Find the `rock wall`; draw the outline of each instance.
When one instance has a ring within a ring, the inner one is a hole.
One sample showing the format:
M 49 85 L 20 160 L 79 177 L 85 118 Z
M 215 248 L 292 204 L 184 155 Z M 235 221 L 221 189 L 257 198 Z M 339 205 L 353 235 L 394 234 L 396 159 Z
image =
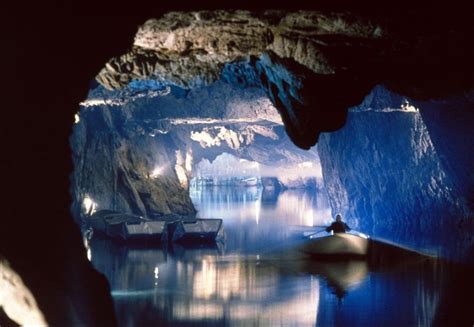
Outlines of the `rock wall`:
M 435 143 L 421 113 L 423 108 L 418 111 L 407 99 L 377 87 L 360 106 L 352 109 L 349 114 L 346 126 L 338 132 L 323 134 L 318 145 L 322 166 L 325 185 L 328 191 L 333 213 L 341 212 L 353 227 L 374 236 L 462 260 L 468 260 L 474 242 L 471 236 L 474 229 L 472 208 L 467 205 L 470 194 L 456 186 L 458 180 L 445 165 L 442 157 L 447 154 Z M 472 144 L 472 139 L 468 139 L 468 144 Z
M 152 217 L 173 213 L 184 215 L 194 214 L 195 210 L 187 192 L 187 188 L 180 184 L 175 167 L 177 163 L 177 157 L 175 152 L 179 145 L 175 145 L 165 134 L 152 138 L 126 126 L 126 112 L 120 109 L 101 106 L 91 110 L 81 111 L 81 120 L 75 125 L 71 143 L 73 151 L 74 171 L 72 178 L 72 191 L 74 199 L 73 211 L 76 217 L 87 208 L 81 208 L 84 203 L 84 199 L 88 198 L 98 206 L 94 209 L 107 209 L 132 213 L 143 216 Z M 158 176 L 153 176 L 153 172 L 159 166 L 161 170 Z
M 474 212 L 474 131 L 473 127 L 474 117 L 474 92 L 460 97 L 452 98 L 442 101 L 433 101 L 416 102 L 420 109 L 420 113 L 430 134 L 431 139 L 444 169 L 451 179 L 458 194 L 463 195 L 458 199 L 465 202 L 465 205 L 469 207 L 469 212 Z

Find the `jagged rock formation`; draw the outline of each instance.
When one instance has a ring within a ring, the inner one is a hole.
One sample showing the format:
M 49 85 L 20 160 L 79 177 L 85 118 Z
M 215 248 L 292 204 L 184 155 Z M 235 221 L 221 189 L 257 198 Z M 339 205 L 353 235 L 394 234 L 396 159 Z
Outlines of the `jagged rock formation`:
M 83 114 L 83 120 L 78 124 L 71 143 L 74 155 L 75 168 L 73 177 L 74 211 L 77 215 L 85 198 L 91 198 L 100 208 L 132 213 L 143 216 L 150 216 L 174 213 L 184 215 L 194 214 L 194 210 L 185 188 L 181 186 L 174 170 L 168 169 L 165 175 L 158 178 L 150 176 L 157 164 L 170 163 L 170 168 L 176 161 L 173 147 L 168 148 L 165 142 L 155 142 L 155 139 L 148 138 L 127 129 L 124 125 L 122 113 L 118 111 L 113 112 L 108 107 L 101 107 Z
M 468 68 L 474 51 L 471 42 L 462 38 L 465 33 L 455 33 L 465 26 L 452 25 L 450 30 L 430 28 L 411 14 L 386 20 L 342 13 L 302 11 L 294 12 L 268 11 L 257 13 L 245 11 L 202 11 L 198 12 L 171 12 L 158 19 L 150 19 L 138 30 L 131 51 L 119 57 L 111 59 L 97 77 L 98 81 L 110 89 L 122 88 L 133 81 L 151 78 L 184 87 L 192 87 L 213 82 L 223 77 L 231 82 L 263 88 L 280 113 L 290 138 L 299 146 L 306 149 L 315 144 L 320 132 L 336 130 L 344 125 L 347 108 L 358 104 L 375 84 L 382 83 L 407 95 L 423 98 L 448 94 L 454 89 L 470 89 L 473 84 L 473 75 L 465 75 L 466 64 Z M 426 76 L 432 76 L 435 64 L 445 57 L 450 59 L 450 67 L 436 67 L 437 76 L 426 83 Z M 408 35 L 401 27 L 402 21 L 409 21 L 413 29 Z
M 303 162 L 319 162 L 317 151 L 302 151 L 292 143 L 285 133 L 279 115 L 263 92 L 256 88 L 243 89 L 219 81 L 212 85 L 187 91 L 177 87 L 160 89 L 159 85 L 150 86 L 148 81 L 143 85 L 135 85 L 118 92 L 107 91 L 100 87 L 91 91 L 87 100 L 82 103 L 82 109 L 77 115 L 71 142 L 75 167 L 72 180 L 73 208 L 76 218 L 86 211 L 105 209 L 131 213 L 152 218 L 167 214 L 192 215 L 195 211 L 188 193 L 189 182 L 195 165 L 204 159 L 212 161 L 221 153 L 228 153 L 240 158 L 277 167 L 290 167 Z
M 369 90 L 365 83 L 355 83 L 340 101 L 329 100 L 323 90 L 329 84 L 348 83 L 346 78 L 333 79 L 335 72 L 346 69 L 343 64 L 331 63 L 326 53 L 327 48 L 340 46 L 346 48 L 362 42 L 366 45 L 382 36 L 382 28 L 376 24 L 366 20 L 359 20 L 344 14 L 325 15 L 314 12 L 285 13 L 274 11 L 257 14 L 244 11 L 226 12 L 168 13 L 159 20 L 153 19 L 146 22 L 137 33 L 132 51 L 118 58 L 112 59 L 98 75 L 97 80 L 110 89 L 123 87 L 135 79 L 154 78 L 184 87 L 208 84 L 231 72 L 231 79 L 241 84 L 256 85 L 264 89 L 281 114 L 291 139 L 304 148 L 314 145 L 320 130 L 332 130 L 342 126 L 347 106 L 362 99 L 363 94 Z M 318 111 L 329 127 L 324 127 L 309 116 L 318 116 Z M 323 91 L 317 95 L 311 92 L 310 85 Z
M 158 19 L 150 19 L 137 31 L 132 51 L 108 62 L 97 78 L 102 83 L 110 89 L 121 88 L 133 80 L 154 76 L 181 86 L 187 87 L 212 82 L 220 77 L 224 64 L 243 60 L 251 56 L 258 57 L 267 50 L 271 50 L 281 58 L 294 58 L 295 62 L 318 74 L 333 74 L 336 68 L 332 66 L 324 56 L 322 49 L 329 44 L 328 35 L 337 35 L 341 37 L 373 39 L 381 38 L 383 31 L 376 23 L 343 14 L 324 14 L 316 12 L 304 12 L 288 13 L 276 11 L 269 11 L 259 14 L 246 11 L 202 11 L 200 12 L 171 12 Z
M 445 100 L 420 101 L 416 102 L 416 106 L 420 107 L 420 113 L 425 123 L 430 135 L 432 141 L 444 169 L 453 183 L 456 192 L 470 208 L 470 212 L 474 212 L 474 131 L 473 127 L 474 115 L 474 92 L 464 96 L 452 98 Z
M 328 191 L 333 212 L 342 212 L 353 226 L 369 232 L 373 235 L 420 248 L 438 251 L 445 255 L 464 260 L 469 257 L 469 248 L 473 246 L 472 233 L 474 229 L 472 222 L 474 211 L 469 206 L 471 194 L 457 186 L 459 179 L 441 157 L 447 153 L 434 142 L 422 112 L 426 109 L 426 105 L 418 109 L 405 98 L 390 92 L 378 86 L 365 100 L 362 104 L 350 111 L 346 126 L 338 132 L 323 134 L 318 145 L 325 184 Z M 457 147 L 473 146 L 465 142 Z

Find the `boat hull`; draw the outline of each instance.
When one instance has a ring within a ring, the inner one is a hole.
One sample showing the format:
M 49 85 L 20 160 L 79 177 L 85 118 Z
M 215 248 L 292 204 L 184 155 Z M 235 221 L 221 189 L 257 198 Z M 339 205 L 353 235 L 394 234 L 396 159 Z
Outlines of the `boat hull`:
M 222 219 L 196 219 L 189 221 L 179 221 L 173 233 L 172 240 L 176 242 L 199 241 L 216 241 L 219 237 L 223 230 L 222 227 Z
M 145 222 L 141 222 L 137 224 L 131 224 L 127 223 L 122 225 L 122 237 L 126 240 L 131 240 L 154 239 L 159 240 L 163 242 L 167 240 L 167 222 L 163 221 L 147 221 Z
M 135 215 L 118 213 L 105 211 L 86 219 L 85 223 L 94 230 L 109 237 L 126 241 L 137 241 L 146 240 L 159 241 L 163 242 L 167 240 L 168 232 L 167 221 L 161 221 L 145 219 Z
M 338 233 L 336 234 L 322 237 L 310 240 L 302 246 L 302 252 L 310 255 L 330 258 L 351 257 L 364 257 L 368 254 L 369 244 L 369 240 L 365 238 L 356 235 L 344 233 Z
M 170 220 L 146 219 L 133 215 L 104 211 L 87 218 L 85 222 L 87 226 L 100 233 L 112 238 L 125 241 L 157 241 L 164 243 L 169 241 L 178 242 L 186 242 L 190 241 L 195 242 L 212 242 L 223 239 L 224 235 L 222 219 L 206 219 L 202 218 L 192 219 L 178 219 Z

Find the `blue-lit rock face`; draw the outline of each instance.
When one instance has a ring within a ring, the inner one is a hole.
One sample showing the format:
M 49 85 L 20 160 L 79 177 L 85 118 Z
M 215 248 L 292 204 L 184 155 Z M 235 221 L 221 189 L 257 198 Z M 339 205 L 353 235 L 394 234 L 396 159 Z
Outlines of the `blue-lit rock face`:
M 112 109 L 106 106 L 99 106 L 91 110 L 82 110 L 81 119 L 74 127 L 74 133 L 71 139 L 71 147 L 73 151 L 74 171 L 72 181 L 72 190 L 74 202 L 72 209 L 77 219 L 82 213 L 105 209 L 136 214 L 142 216 L 150 216 L 174 213 L 183 215 L 194 214 L 194 209 L 185 188 L 181 187 L 172 164 L 176 162 L 176 156 L 174 152 L 173 141 L 164 135 L 154 139 L 142 133 L 139 126 L 128 126 L 126 110 Z M 159 169 L 160 176 L 153 176 L 154 169 Z
M 462 137 L 453 132 L 447 140 L 444 125 L 435 119 L 442 112 L 427 103 L 419 103 L 419 110 L 406 99 L 390 92 L 377 86 L 361 105 L 352 109 L 349 114 L 346 126 L 338 132 L 323 134 L 318 145 L 325 184 L 328 191 L 333 212 L 341 212 L 352 226 L 375 236 L 465 261 L 472 253 L 474 225 L 473 226 L 472 194 L 467 188 L 473 184 L 469 180 L 469 169 L 472 165 L 472 160 L 466 152 L 472 146 L 473 132 L 468 130 L 463 122 L 458 122 Z M 466 164 L 458 170 L 445 163 L 453 161 L 453 165 Z M 466 103 L 457 109 L 462 111 L 468 107 Z M 466 112 L 466 117 L 473 114 Z
M 261 88 L 279 111 L 285 126 L 288 136 L 301 148 L 308 149 L 315 144 L 321 131 L 331 131 L 339 129 L 344 125 L 347 109 L 351 104 L 360 102 L 362 98 L 369 90 L 369 84 L 362 82 L 352 86 L 350 81 L 342 77 L 337 78 L 329 74 L 316 74 L 306 67 L 291 59 L 283 59 L 270 52 L 246 61 L 226 64 L 222 72 L 222 79 L 230 83 L 247 87 L 254 86 Z M 334 97 L 332 93 L 324 90 L 333 89 L 337 86 L 346 90 L 343 96 Z M 321 119 L 315 119 L 318 115 Z
M 253 161 L 273 167 L 292 167 L 304 163 L 308 165 L 315 162 L 320 163 L 316 150 L 306 151 L 295 146 L 286 135 L 280 116 L 263 91 L 254 87 L 238 87 L 219 81 L 209 86 L 189 90 L 164 85 L 156 81 L 149 80 L 131 83 L 121 91 L 109 91 L 100 86 L 92 90 L 77 116 L 71 141 L 74 165 L 72 189 L 74 200 L 73 210 L 77 218 L 82 213 L 104 209 L 126 212 L 153 218 L 168 214 L 193 215 L 195 211 L 188 193 L 189 182 L 195 166 L 204 159 L 212 162 L 221 153 L 228 153 L 238 158 Z M 290 188 L 296 181 L 290 180 L 286 182 Z
M 432 141 L 443 167 L 453 184 L 457 194 L 461 195 L 460 200 L 464 201 L 469 208 L 470 212 L 474 212 L 474 130 L 473 126 L 474 118 L 474 92 L 463 97 L 452 98 L 444 101 L 432 101 L 416 102 L 416 105 L 420 107 L 420 113 L 425 123 L 430 135 Z

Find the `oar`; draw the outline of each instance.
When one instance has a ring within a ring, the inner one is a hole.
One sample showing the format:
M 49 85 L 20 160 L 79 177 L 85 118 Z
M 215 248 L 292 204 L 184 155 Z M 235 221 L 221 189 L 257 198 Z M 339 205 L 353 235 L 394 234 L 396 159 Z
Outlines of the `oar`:
M 306 237 L 314 235 L 319 233 L 325 231 L 328 226 L 324 226 L 318 225 L 320 226 L 313 226 L 311 227 L 319 228 L 321 229 L 315 232 L 311 232 L 307 233 L 305 232 L 302 234 Z
M 299 225 L 288 225 L 289 228 L 294 231 L 306 231 L 311 230 L 311 231 L 316 228 L 325 228 L 328 226 L 318 225 L 313 226 Z

